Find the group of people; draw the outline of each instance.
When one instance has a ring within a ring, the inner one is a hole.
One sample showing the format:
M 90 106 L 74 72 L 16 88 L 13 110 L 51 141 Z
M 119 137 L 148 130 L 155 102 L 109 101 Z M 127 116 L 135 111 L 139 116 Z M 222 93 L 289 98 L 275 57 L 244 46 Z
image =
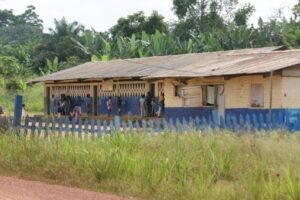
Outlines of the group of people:
M 63 116 L 68 116 L 72 119 L 75 118 L 77 122 L 82 111 L 82 105 L 86 106 L 86 113 L 91 116 L 92 112 L 92 99 L 90 95 L 91 94 L 87 94 L 84 100 L 79 96 L 75 98 L 63 94 L 58 98 L 56 98 L 55 95 L 52 95 L 50 101 L 50 113 L 53 115 L 58 117 Z M 165 106 L 165 102 L 164 93 L 160 94 L 158 102 L 158 109 L 156 112 L 156 101 L 154 97 L 148 91 L 147 96 L 143 95 L 140 97 L 139 102 L 140 113 L 141 117 L 156 117 L 154 116 L 162 117 L 164 114 Z M 106 102 L 107 111 L 108 116 L 112 115 L 113 103 L 111 95 Z M 123 102 L 120 96 L 118 96 L 116 102 L 117 111 L 118 115 L 121 115 L 122 106 Z
M 164 93 L 161 93 L 159 97 L 158 105 L 158 109 L 156 112 L 156 102 L 154 97 L 148 92 L 146 97 L 144 94 L 140 97 L 139 102 L 140 116 L 143 117 L 153 117 L 158 116 L 156 117 L 161 117 L 164 115 L 165 105 L 165 100 Z M 113 104 L 112 97 L 110 96 L 107 101 L 106 103 L 108 114 L 108 116 L 110 116 L 112 112 L 113 108 Z M 117 109 L 118 115 L 121 115 L 122 104 L 122 100 L 120 96 L 118 96 L 116 102 Z
M 108 112 L 108 116 L 110 116 L 112 114 L 113 104 L 112 97 L 110 96 L 107 101 L 106 104 Z M 120 96 L 117 97 L 117 101 L 116 103 L 117 105 L 117 109 L 118 115 L 122 115 L 121 114 L 122 100 Z
M 164 115 L 165 105 L 165 100 L 164 93 L 160 93 L 158 105 L 159 107 L 157 112 L 155 112 L 156 102 L 155 103 L 155 99 L 148 91 L 147 96 L 143 95 L 141 97 L 139 101 L 140 105 L 140 111 L 141 117 L 153 117 L 158 116 L 156 117 L 161 117 Z
M 92 99 L 89 93 L 86 97 L 84 101 L 80 96 L 73 98 L 71 96 L 67 96 L 63 94 L 58 98 L 56 98 L 55 95 L 51 95 L 50 106 L 50 113 L 58 117 L 63 116 L 69 116 L 69 117 L 71 121 L 74 117 L 77 124 L 79 120 L 79 116 L 81 115 L 81 107 L 84 102 L 86 105 L 87 110 L 87 114 L 90 115 L 92 114 Z

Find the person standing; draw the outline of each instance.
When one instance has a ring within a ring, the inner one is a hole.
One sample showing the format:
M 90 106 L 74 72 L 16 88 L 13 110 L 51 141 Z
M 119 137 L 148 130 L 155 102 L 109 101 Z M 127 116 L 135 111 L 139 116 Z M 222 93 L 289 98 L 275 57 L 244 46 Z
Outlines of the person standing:
M 140 109 L 141 117 L 145 117 L 146 112 L 145 105 L 145 95 L 143 94 L 140 99 L 139 101 L 140 107 Z
M 146 116 L 149 117 L 151 116 L 151 96 L 150 92 L 147 92 L 147 95 L 145 100 L 146 106 L 146 112 L 147 110 Z
M 86 102 L 87 114 L 90 115 L 92 114 L 92 99 L 90 95 L 91 94 L 87 94 L 86 98 Z
M 160 93 L 162 94 L 159 96 L 159 108 L 157 114 L 158 117 L 162 117 L 164 115 L 165 103 L 164 93 Z
M 52 114 L 54 116 L 56 114 L 57 110 L 57 102 L 54 94 L 51 95 L 50 104 L 50 114 Z
M 112 115 L 111 114 L 113 105 L 111 95 L 107 101 L 107 104 L 108 116 Z
M 27 112 L 26 105 L 24 104 L 22 104 L 22 113 L 21 117 L 22 115 L 22 120 L 26 120 L 25 119 L 27 115 Z
M 76 106 L 78 110 L 80 114 L 81 114 L 81 112 L 82 108 L 81 110 L 82 102 L 81 96 L 77 96 L 76 104 L 75 108 Z
M 122 100 L 120 96 L 118 96 L 117 99 L 117 105 L 118 115 L 122 115 L 121 114 Z

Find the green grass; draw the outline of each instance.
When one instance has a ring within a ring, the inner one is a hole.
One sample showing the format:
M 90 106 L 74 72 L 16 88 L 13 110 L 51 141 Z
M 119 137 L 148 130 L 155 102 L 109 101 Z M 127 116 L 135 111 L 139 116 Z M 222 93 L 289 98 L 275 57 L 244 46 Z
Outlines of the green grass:
M 299 183 L 300 173 L 300 140 L 298 134 L 273 133 L 254 135 L 245 135 L 239 136 L 231 133 L 221 132 L 223 133 L 202 135 L 191 133 L 183 135 L 165 134 L 155 137 L 140 134 L 116 135 L 112 138 L 98 139 L 87 141 L 71 138 L 67 139 L 52 137 L 51 140 L 39 139 L 28 140 L 23 138 L 19 139 L 13 135 L 0 135 L 0 166 L 1 174 L 18 175 L 32 179 L 101 191 L 138 197 L 144 199 L 247 199 L 251 200 L 262 199 L 295 199 L 300 199 L 300 187 Z
M 23 95 L 23 101 L 27 108 L 28 112 L 32 113 L 43 112 L 43 106 L 44 108 L 43 101 L 44 103 L 43 85 L 39 84 L 32 86 L 28 86 L 25 91 L 9 91 L 5 89 L 0 87 L 0 97 L 1 95 L 0 101 L 0 105 L 4 107 L 4 111 L 9 113 L 13 112 L 14 108 L 14 101 L 15 95 L 20 94 L 18 95 Z

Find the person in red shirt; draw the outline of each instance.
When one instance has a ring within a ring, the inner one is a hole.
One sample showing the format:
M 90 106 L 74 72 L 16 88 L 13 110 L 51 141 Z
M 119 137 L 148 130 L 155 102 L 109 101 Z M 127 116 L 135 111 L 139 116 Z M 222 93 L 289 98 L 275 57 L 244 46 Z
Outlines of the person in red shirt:
M 111 95 L 107 101 L 107 104 L 108 116 L 110 116 L 112 111 L 112 106 L 113 106 L 111 97 Z

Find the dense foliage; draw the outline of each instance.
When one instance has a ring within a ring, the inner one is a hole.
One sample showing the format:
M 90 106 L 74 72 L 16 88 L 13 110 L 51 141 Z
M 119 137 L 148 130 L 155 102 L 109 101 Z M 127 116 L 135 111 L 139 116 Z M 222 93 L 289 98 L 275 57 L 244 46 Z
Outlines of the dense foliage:
M 296 48 L 300 46 L 300 1 L 293 9 L 294 16 L 289 19 L 276 17 L 264 22 L 260 17 L 256 25 L 249 25 L 248 20 L 255 10 L 252 4 L 241 4 L 236 0 L 173 0 L 173 10 L 178 20 L 168 24 L 161 15 L 155 11 L 149 16 L 145 16 L 143 12 L 134 13 L 126 17 L 121 17 L 114 26 L 106 32 L 99 32 L 93 29 L 89 30 L 77 22 L 69 22 L 64 18 L 54 21 L 54 28 L 47 31 L 43 29 L 43 22 L 35 10 L 35 6 L 29 6 L 21 15 L 15 15 L 12 10 L 0 10 L 0 87 L 12 90 L 24 90 L 26 86 L 23 81 L 34 76 L 50 73 L 92 60 L 92 61 L 151 56 L 198 52 L 236 49 L 280 45 L 284 45 Z

